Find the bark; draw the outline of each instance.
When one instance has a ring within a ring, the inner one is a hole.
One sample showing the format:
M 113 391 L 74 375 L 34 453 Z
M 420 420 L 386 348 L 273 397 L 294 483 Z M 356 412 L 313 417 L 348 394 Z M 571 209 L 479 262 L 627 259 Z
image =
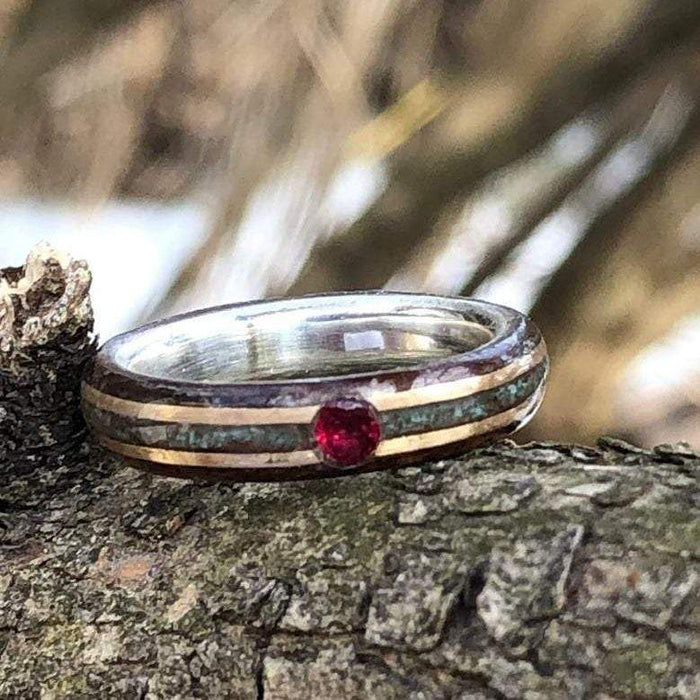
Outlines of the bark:
M 23 284 L 21 271 L 5 272 L 4 298 L 12 298 L 14 322 L 0 321 L 0 343 L 13 340 L 15 351 L 3 350 L 2 409 L 22 419 L 0 423 L 2 490 L 0 497 L 0 697 L 291 698 L 695 698 L 700 692 L 700 583 L 699 456 L 682 444 L 645 451 L 612 439 L 602 439 L 596 448 L 536 442 L 522 447 L 508 440 L 453 460 L 352 478 L 277 485 L 200 484 L 136 472 L 80 438 L 77 424 L 64 441 L 42 439 L 65 414 L 76 415 L 77 369 L 92 349 L 89 306 L 48 281 L 70 278 L 77 264 L 46 250 L 35 255 L 37 276 Z M 68 310 L 50 331 L 30 340 L 23 330 L 38 309 L 45 328 L 61 307 Z M 53 368 L 69 368 L 61 393 L 62 409 L 58 411 Z M 42 395 L 56 410 L 39 411 L 19 396 Z M 25 308 L 18 294 L 36 305 Z M 27 434 L 39 436 L 30 447 Z
M 25 267 L 0 269 L 0 478 L 7 478 L 8 472 L 21 473 L 48 459 L 54 468 L 63 463 L 71 452 L 71 448 L 83 438 L 84 426 L 79 408 L 79 381 L 83 366 L 94 350 L 94 342 L 91 337 L 92 313 L 88 292 L 91 280 L 86 264 L 54 250 L 46 245 L 39 245 L 29 254 Z

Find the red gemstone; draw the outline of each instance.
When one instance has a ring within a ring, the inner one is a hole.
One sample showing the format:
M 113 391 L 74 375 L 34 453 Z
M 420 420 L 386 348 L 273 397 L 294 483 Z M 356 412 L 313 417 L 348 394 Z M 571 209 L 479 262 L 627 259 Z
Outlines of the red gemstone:
M 380 440 L 381 430 L 375 411 L 369 403 L 358 399 L 339 399 L 322 406 L 317 413 L 313 427 L 314 439 L 323 456 L 325 462 L 333 465 L 345 467 L 358 465 L 367 460 L 374 452 Z

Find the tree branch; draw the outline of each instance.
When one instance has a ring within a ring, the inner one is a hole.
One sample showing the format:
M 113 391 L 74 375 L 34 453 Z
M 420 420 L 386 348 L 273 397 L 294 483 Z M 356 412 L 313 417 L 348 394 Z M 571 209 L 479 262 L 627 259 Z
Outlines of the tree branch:
M 509 440 L 454 460 L 352 478 L 276 485 L 206 485 L 140 473 L 86 443 L 65 462 L 56 449 L 29 468 L 18 468 L 13 453 L 5 452 L 0 510 L 0 697 L 289 698 L 564 698 L 605 696 L 624 698 L 696 697 L 700 686 L 697 663 L 700 569 L 698 498 L 699 457 L 682 445 L 647 451 L 607 439 L 593 449 L 548 443 L 519 447 Z M 32 360 L 33 389 L 50 397 L 53 368 L 80 365 L 90 343 L 41 345 L 43 334 L 24 346 Z M 49 283 L 46 261 L 32 286 L 40 308 L 54 308 L 58 288 Z M 27 371 L 15 354 L 3 370 L 5 409 L 9 387 Z M 88 327 L 74 303 L 52 333 Z M 71 375 L 70 406 L 77 408 L 77 375 Z M 30 271 L 9 270 L 4 279 L 28 279 Z M 19 417 L 29 425 L 41 425 L 30 408 Z M 64 278 L 72 263 L 61 264 Z

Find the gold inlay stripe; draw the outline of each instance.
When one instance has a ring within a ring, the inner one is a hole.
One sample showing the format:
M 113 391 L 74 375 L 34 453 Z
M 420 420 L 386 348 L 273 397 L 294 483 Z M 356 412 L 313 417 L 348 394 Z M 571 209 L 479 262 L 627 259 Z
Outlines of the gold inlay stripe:
M 196 452 L 150 447 L 121 442 L 99 434 L 98 438 L 101 444 L 112 451 L 127 457 L 170 465 L 209 467 L 287 467 L 317 464 L 320 460 L 313 450 L 305 450 L 292 452 L 270 453 L 228 453 Z
M 320 464 L 320 460 L 313 450 L 306 450 L 283 453 L 258 453 L 252 454 L 230 453 L 193 452 L 150 447 L 125 443 L 99 435 L 100 442 L 108 449 L 127 457 L 168 465 L 203 467 L 236 468 L 290 467 Z M 531 410 L 532 402 L 529 398 L 520 405 L 501 413 L 479 421 L 441 430 L 393 438 L 380 443 L 375 454 L 376 458 L 410 453 L 462 441 L 506 426 L 524 417 Z
M 110 395 L 102 392 L 83 382 L 82 393 L 84 400 L 101 409 L 133 418 L 179 423 L 230 425 L 301 424 L 311 422 L 320 406 L 258 408 L 201 406 L 184 406 L 180 405 L 139 402 Z
M 82 391 L 84 400 L 98 408 L 133 418 L 180 423 L 232 425 L 303 424 L 311 422 L 320 406 L 251 408 L 243 407 L 187 406 L 140 402 L 106 394 L 83 382 Z M 395 393 L 376 391 L 364 397 L 379 411 L 407 408 L 465 397 L 471 394 L 498 386 L 516 378 L 541 362 L 546 356 L 546 348 L 543 341 L 529 354 L 517 359 L 505 367 L 490 373 L 448 382 L 433 384 Z
M 481 391 L 497 387 L 516 378 L 539 364 L 546 356 L 546 346 L 542 341 L 531 353 L 515 360 L 505 367 L 487 374 L 474 376 L 448 382 L 433 384 L 397 393 L 378 393 L 368 399 L 376 409 L 381 411 L 406 408 L 462 398 Z

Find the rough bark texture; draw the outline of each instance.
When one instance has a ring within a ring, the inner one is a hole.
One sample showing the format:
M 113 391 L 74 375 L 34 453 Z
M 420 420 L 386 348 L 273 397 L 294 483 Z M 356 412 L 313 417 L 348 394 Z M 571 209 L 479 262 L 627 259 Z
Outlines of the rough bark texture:
M 54 396 L 51 367 L 77 367 L 90 347 L 88 315 L 75 319 L 80 303 L 64 319 L 72 342 L 25 347 L 25 362 L 2 366 L 2 409 L 23 410 L 22 421 L 0 422 L 0 698 L 124 697 L 129 698 L 697 698 L 700 694 L 700 526 L 699 457 L 682 444 L 645 451 L 614 440 L 601 440 L 597 448 L 545 444 L 517 445 L 507 441 L 451 461 L 346 479 L 277 485 L 204 485 L 135 472 L 86 442 L 37 440 L 30 467 L 23 454 L 26 433 L 52 431 L 51 415 L 34 410 L 19 397 L 34 393 Z M 61 389 L 74 402 L 77 387 Z
M 86 264 L 42 244 L 31 252 L 24 267 L 0 269 L 0 478 L 6 480 L 8 470 L 15 474 L 33 469 L 51 459 L 54 468 L 64 462 L 71 453 L 70 447 L 83 438 L 84 426 L 79 408 L 79 382 L 84 364 L 94 351 L 95 345 L 91 335 L 93 317 L 89 296 L 91 277 Z M 4 495 L 5 483 L 1 488 L 0 503 Z

